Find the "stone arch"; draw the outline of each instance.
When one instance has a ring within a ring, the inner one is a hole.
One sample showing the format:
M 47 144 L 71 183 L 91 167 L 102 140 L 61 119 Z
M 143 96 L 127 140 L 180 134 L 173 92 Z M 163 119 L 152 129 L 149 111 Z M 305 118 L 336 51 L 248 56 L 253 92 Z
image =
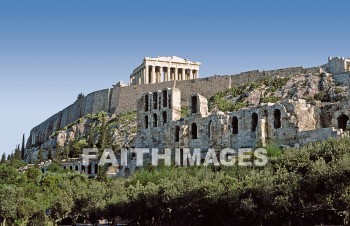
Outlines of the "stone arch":
M 66 168 L 66 166 L 63 166 L 64 171 Z
M 148 129 L 149 121 L 149 119 L 147 115 L 145 117 L 144 124 L 144 128 L 147 129 Z
M 232 130 L 232 134 L 238 134 L 238 129 L 239 131 L 238 126 L 238 118 L 235 116 L 234 116 L 231 121 Z
M 154 113 L 153 116 L 153 127 L 157 127 L 158 125 L 158 118 L 156 113 Z
M 75 167 L 75 171 L 79 171 L 79 168 L 77 164 Z
M 198 136 L 197 131 L 197 124 L 196 123 L 192 123 L 191 126 L 191 135 L 192 139 L 197 139 Z
M 168 108 L 171 109 L 172 107 L 172 103 L 171 100 L 172 102 L 172 97 L 170 93 L 168 96 Z
M 145 99 L 144 104 L 145 102 L 145 111 L 146 113 L 149 109 L 149 98 L 148 93 L 146 96 L 145 94 Z
M 95 163 L 94 168 L 94 173 L 97 174 L 98 172 L 98 165 L 99 164 Z
M 273 114 L 274 116 L 274 128 L 277 129 L 282 127 L 281 120 L 281 111 L 279 109 L 275 109 Z
M 167 124 L 167 112 L 165 111 L 164 110 L 162 114 L 163 126 L 166 122 Z
M 71 169 L 69 170 L 73 170 L 73 166 L 71 164 L 69 168 Z
M 153 109 L 157 109 L 158 96 L 157 92 L 154 92 L 153 95 Z
M 191 99 L 191 113 L 193 114 L 197 113 L 197 103 L 198 102 L 197 98 L 198 100 L 197 96 L 192 96 Z
M 88 173 L 89 175 L 92 174 L 92 167 L 91 162 L 88 166 Z
M 84 174 L 86 170 L 84 164 L 82 167 L 82 172 L 84 172 Z
M 180 126 L 176 126 L 175 128 L 175 132 L 174 137 L 175 142 L 179 142 L 180 138 Z
M 255 132 L 257 128 L 258 122 L 258 115 L 257 113 L 253 113 L 251 119 L 251 127 L 252 125 L 251 130 L 253 132 Z
M 349 120 L 349 118 L 346 114 L 342 114 L 337 118 L 338 122 L 338 127 L 339 129 L 343 129 L 345 131 L 347 128 L 347 124 Z
M 168 98 L 166 97 L 168 97 L 167 90 L 163 90 L 163 107 L 167 107 Z

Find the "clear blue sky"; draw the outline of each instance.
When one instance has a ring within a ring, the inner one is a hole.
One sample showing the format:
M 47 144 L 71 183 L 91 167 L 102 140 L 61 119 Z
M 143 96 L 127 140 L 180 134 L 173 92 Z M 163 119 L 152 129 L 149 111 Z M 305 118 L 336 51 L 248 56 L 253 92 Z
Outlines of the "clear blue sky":
M 174 55 L 202 62 L 200 76 L 205 77 L 217 74 L 230 74 L 257 69 L 274 69 L 293 66 L 317 66 L 326 62 L 328 56 L 350 56 L 349 0 L 248 0 L 232 1 L 215 0 L 210 1 L 202 0 L 69 0 L 0 0 L 0 148 L 0 152 L 10 153 L 21 140 L 23 132 L 28 137 L 30 129 L 75 101 L 80 91 L 86 94 L 93 91 L 110 87 L 120 80 L 128 81 L 128 77 L 134 67 L 141 63 L 144 56 L 169 56 Z

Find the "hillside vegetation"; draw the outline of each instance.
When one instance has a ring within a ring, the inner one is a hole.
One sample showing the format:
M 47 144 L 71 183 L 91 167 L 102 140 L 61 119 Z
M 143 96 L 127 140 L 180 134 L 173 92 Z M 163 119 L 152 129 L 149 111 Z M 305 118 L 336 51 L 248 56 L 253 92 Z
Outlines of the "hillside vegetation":
M 279 154 L 264 167 L 195 167 L 181 168 L 169 167 L 147 168 L 139 171 L 127 179 L 110 179 L 101 175 L 96 179 L 88 179 L 85 175 L 69 171 L 64 171 L 55 164 L 51 164 L 48 172 L 44 174 L 37 168 L 33 168 L 22 174 L 17 173 L 15 161 L 0 164 L 0 220 L 10 225 L 53 225 L 64 219 L 65 224 L 86 221 L 95 223 L 100 219 L 105 218 L 112 222 L 120 218 L 129 220 L 131 224 L 204 225 L 280 225 L 288 222 L 293 225 L 336 224 L 348 223 L 350 206 L 350 138 L 344 138 L 339 140 L 331 140 L 308 145 L 302 148 L 289 149 Z
M 122 147 L 132 147 L 137 130 L 137 119 L 136 112 L 130 112 L 111 116 L 104 112 L 99 112 L 101 113 L 87 115 L 81 118 L 52 134 L 49 140 L 27 152 L 27 162 L 32 163 L 41 162 L 48 159 L 56 160 L 58 161 L 63 159 L 80 157 L 82 153 L 82 148 L 91 148 L 96 147 L 102 151 L 106 148 L 113 148 L 113 150 L 118 151 Z
M 318 101 L 325 102 L 337 102 L 345 99 L 347 94 L 347 87 L 339 86 L 336 85 L 332 77 L 326 73 L 322 73 L 318 75 L 308 75 L 308 74 L 289 77 L 280 77 L 266 78 L 259 82 L 248 83 L 240 86 L 235 86 L 225 91 L 217 93 L 209 99 L 209 110 L 214 111 L 220 110 L 224 112 L 229 111 L 236 111 L 242 108 L 249 107 L 256 107 L 262 103 L 275 103 L 280 102 L 286 99 L 305 99 L 310 102 Z

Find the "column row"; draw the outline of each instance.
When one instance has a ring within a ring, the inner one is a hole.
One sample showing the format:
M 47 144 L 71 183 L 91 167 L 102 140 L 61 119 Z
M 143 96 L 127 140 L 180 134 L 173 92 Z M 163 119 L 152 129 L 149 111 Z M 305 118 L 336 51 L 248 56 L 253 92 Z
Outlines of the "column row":
M 133 85 L 156 83 L 169 81 L 180 80 L 178 81 L 196 79 L 198 78 L 198 70 L 195 70 L 183 68 L 166 67 L 154 66 L 145 66 L 133 74 L 130 78 L 130 84 Z

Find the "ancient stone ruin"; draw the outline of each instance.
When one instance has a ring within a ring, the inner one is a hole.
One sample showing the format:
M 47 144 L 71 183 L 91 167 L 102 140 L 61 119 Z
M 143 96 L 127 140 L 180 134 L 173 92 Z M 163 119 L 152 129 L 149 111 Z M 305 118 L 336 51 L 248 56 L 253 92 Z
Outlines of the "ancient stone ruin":
M 234 75 L 216 76 L 205 78 L 198 78 L 200 63 L 176 57 L 164 57 L 150 58 L 146 57 L 141 65 L 134 70 L 130 77 L 130 83 L 126 85 L 120 82 L 112 88 L 95 92 L 77 100 L 75 103 L 33 128 L 27 143 L 26 157 L 36 158 L 39 147 L 50 148 L 54 150 L 65 145 L 67 141 L 77 139 L 77 134 L 87 134 L 89 130 L 85 123 L 75 125 L 74 130 L 64 129 L 69 125 L 90 114 L 96 114 L 103 111 L 109 115 L 108 120 L 123 112 L 137 111 L 137 130 L 131 135 L 127 135 L 131 140 L 117 147 L 158 148 L 199 148 L 203 150 L 210 148 L 221 149 L 225 148 L 260 147 L 272 142 L 279 146 L 292 147 L 336 137 L 348 136 L 350 109 L 349 94 L 350 59 L 337 57 L 333 58 L 329 57 L 326 64 L 311 68 L 296 67 L 269 71 L 252 71 Z M 217 108 L 209 109 L 209 103 L 216 94 L 235 87 L 240 88 L 240 93 L 235 96 L 229 95 L 220 97 L 234 106 L 241 106 L 233 110 L 223 111 Z M 97 162 L 93 160 L 89 166 L 83 166 L 80 158 L 61 162 L 63 167 L 93 175 L 97 174 Z M 135 170 L 134 157 L 130 156 L 130 164 L 116 169 L 117 175 L 128 176 Z M 282 85 L 274 84 L 276 78 L 284 80 Z M 113 139 L 123 139 L 118 131 Z M 233 105 L 239 103 L 243 105 Z

